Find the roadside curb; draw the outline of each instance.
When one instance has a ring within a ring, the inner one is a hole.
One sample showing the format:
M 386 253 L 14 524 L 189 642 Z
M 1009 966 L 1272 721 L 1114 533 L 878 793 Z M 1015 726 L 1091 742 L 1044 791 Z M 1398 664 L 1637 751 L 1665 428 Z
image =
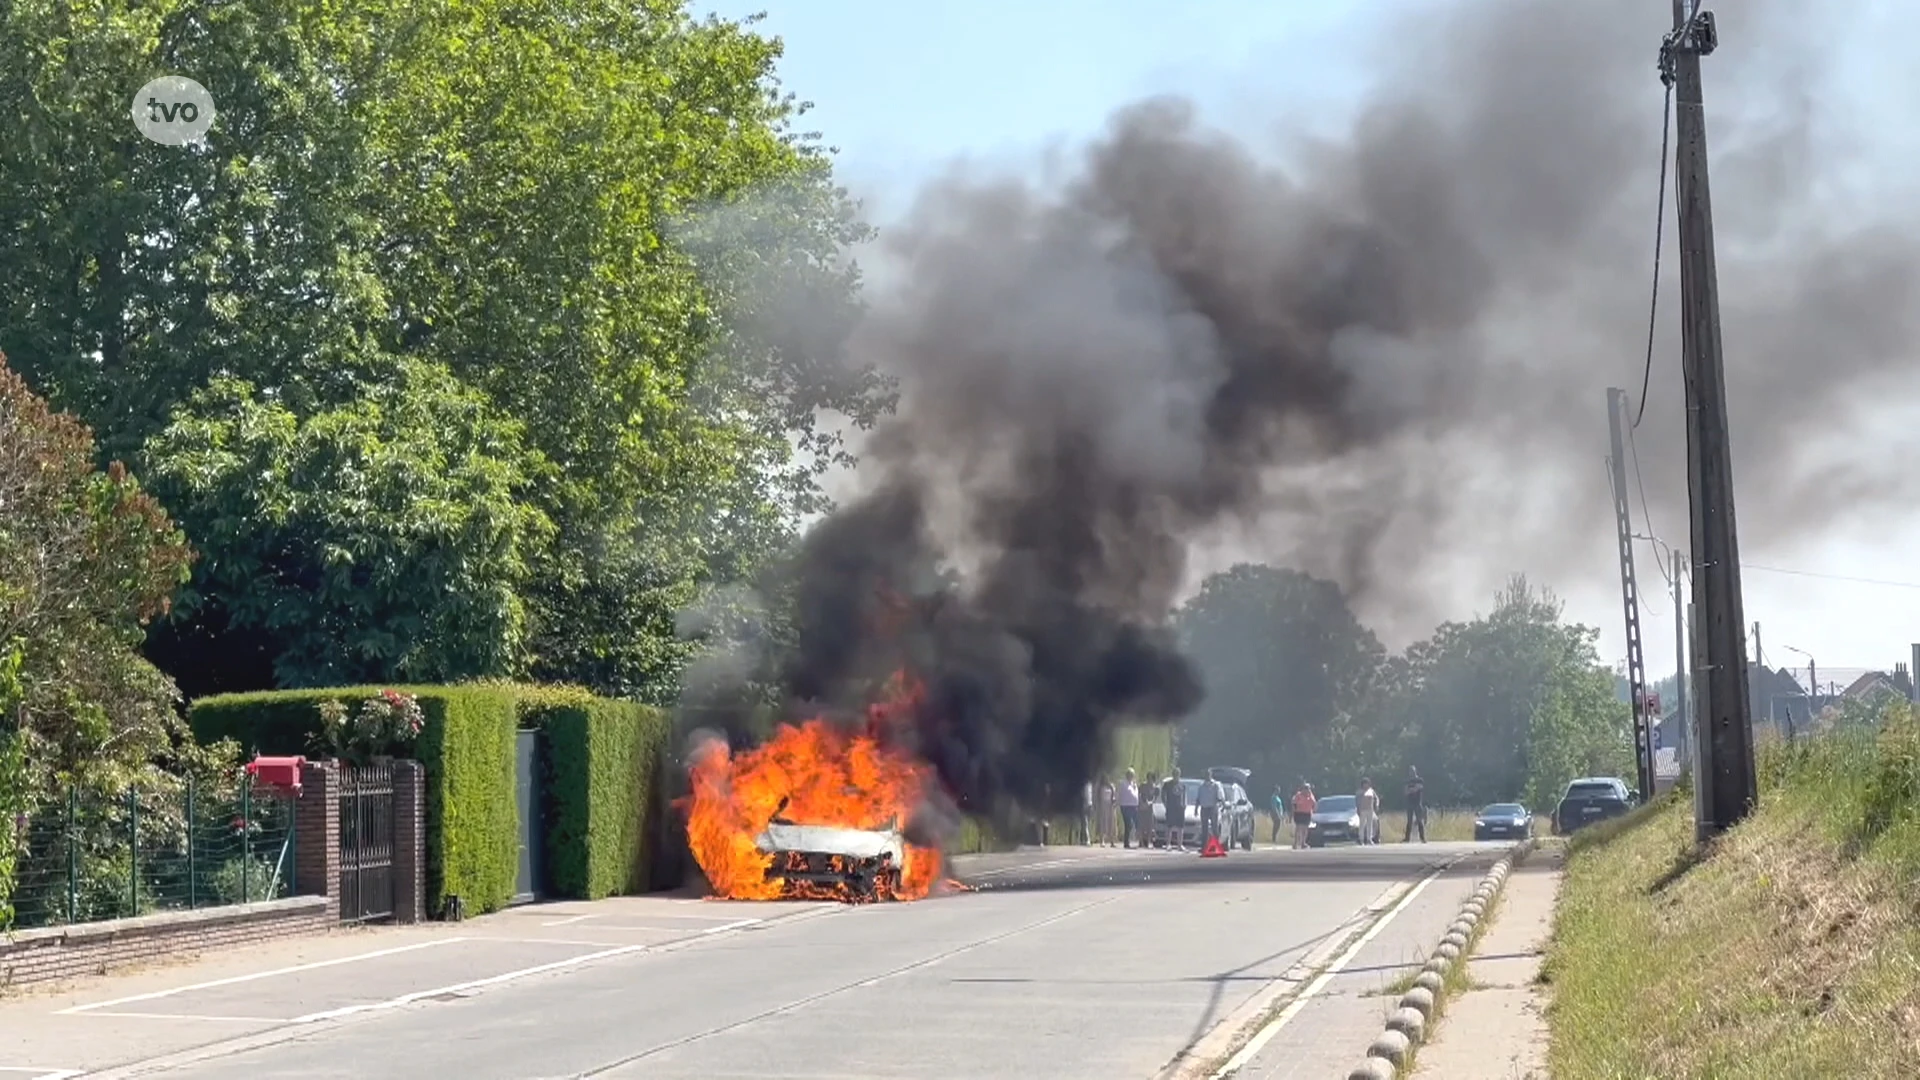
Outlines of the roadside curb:
M 1519 843 L 1489 869 L 1424 966 L 1413 987 L 1406 991 L 1386 1022 L 1384 1030 L 1366 1050 L 1366 1057 L 1348 1073 L 1348 1080 L 1396 1080 L 1418 1046 L 1427 1040 L 1443 999 L 1446 977 L 1456 963 L 1466 963 L 1466 950 L 1473 935 L 1494 904 L 1513 866 L 1526 858 L 1537 846 L 1537 840 L 1530 838 Z

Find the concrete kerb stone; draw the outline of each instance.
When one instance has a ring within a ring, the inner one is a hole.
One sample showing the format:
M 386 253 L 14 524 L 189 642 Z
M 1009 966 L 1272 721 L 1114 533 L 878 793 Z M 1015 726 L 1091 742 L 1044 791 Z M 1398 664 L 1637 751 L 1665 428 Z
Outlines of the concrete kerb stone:
M 1397 1069 L 1404 1066 L 1412 1046 L 1405 1034 L 1397 1030 L 1386 1030 L 1368 1047 L 1368 1057 L 1385 1059 Z
M 1394 1065 L 1385 1058 L 1377 1057 L 1367 1057 L 1348 1074 L 1348 1080 L 1395 1080 L 1397 1070 Z
M 1366 1059 L 1349 1073 L 1348 1080 L 1393 1080 L 1409 1061 L 1414 1049 L 1424 1041 L 1440 1004 L 1445 985 L 1445 976 L 1455 962 L 1464 962 L 1464 948 L 1508 876 L 1512 866 L 1532 852 L 1536 843 L 1530 838 L 1514 846 L 1485 875 L 1415 981 L 1414 987 L 1406 992 L 1387 1019 L 1383 1033 L 1369 1046 Z

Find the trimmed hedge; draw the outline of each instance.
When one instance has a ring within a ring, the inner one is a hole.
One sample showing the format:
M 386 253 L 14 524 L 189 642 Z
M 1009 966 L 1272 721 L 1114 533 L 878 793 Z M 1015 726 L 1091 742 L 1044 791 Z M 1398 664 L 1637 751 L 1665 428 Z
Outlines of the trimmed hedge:
M 646 891 L 651 883 L 651 844 L 663 806 L 658 796 L 669 731 L 669 721 L 660 711 L 629 702 L 596 698 L 584 693 L 551 696 L 525 703 L 522 721 L 546 731 L 546 770 L 547 878 L 552 894 L 572 898 L 592 899 Z
M 556 897 L 594 898 L 646 888 L 651 830 L 660 812 L 658 773 L 669 725 L 657 711 L 635 704 L 599 699 L 577 688 L 479 682 L 454 686 L 353 687 L 224 695 L 197 700 L 191 710 L 191 728 L 202 742 L 228 737 L 261 754 L 306 754 L 319 730 L 319 703 L 332 699 L 350 706 L 385 689 L 397 689 L 419 699 L 427 724 L 413 750 L 426 769 L 427 910 L 438 914 L 449 895 L 458 895 L 467 914 L 479 914 L 504 908 L 515 893 L 519 847 L 515 793 L 518 730 L 544 730 L 545 892 Z

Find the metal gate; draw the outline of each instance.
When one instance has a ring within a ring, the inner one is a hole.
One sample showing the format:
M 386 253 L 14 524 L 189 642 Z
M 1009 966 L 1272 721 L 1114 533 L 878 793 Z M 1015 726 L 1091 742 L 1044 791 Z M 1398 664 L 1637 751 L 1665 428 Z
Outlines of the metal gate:
M 343 765 L 340 771 L 340 914 L 343 922 L 354 923 L 391 919 L 394 914 L 394 860 L 395 810 L 393 769 L 388 763 L 365 765 Z

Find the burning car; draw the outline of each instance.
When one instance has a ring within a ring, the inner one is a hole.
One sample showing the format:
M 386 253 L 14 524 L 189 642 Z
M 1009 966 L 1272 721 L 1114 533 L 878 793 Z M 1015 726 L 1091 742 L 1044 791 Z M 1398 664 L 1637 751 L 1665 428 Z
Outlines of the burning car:
M 766 871 L 767 880 L 781 882 L 784 892 L 795 897 L 864 901 L 897 897 L 907 857 L 907 843 L 896 827 L 868 830 L 774 820 L 755 839 L 756 849 L 772 857 Z

